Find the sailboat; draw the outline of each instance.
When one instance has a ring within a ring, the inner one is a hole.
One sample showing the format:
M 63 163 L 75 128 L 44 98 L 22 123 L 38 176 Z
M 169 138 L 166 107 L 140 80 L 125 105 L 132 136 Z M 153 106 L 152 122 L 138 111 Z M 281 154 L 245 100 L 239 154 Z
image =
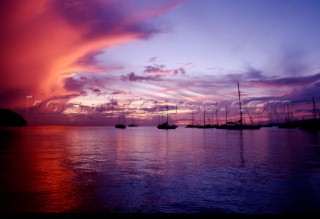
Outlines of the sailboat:
M 127 127 L 123 124 L 117 124 L 116 123 L 115 128 L 124 129 Z
M 213 126 L 209 124 L 206 124 L 205 119 L 206 121 L 206 112 L 204 108 L 203 113 L 203 125 L 200 125 L 196 127 L 199 128 L 203 129 L 212 128 Z
M 167 130 L 172 129 L 176 129 L 178 126 L 174 124 L 170 125 L 169 122 L 168 110 L 168 106 L 166 103 L 166 108 L 167 112 L 166 117 L 166 122 L 163 123 L 158 125 L 157 128 L 160 129 L 165 129 Z
M 298 128 L 298 121 L 294 121 L 293 118 L 292 111 L 289 110 L 289 106 L 287 104 L 286 111 L 287 109 L 286 115 L 286 119 L 284 123 L 278 124 L 278 128 L 287 129 L 293 129 Z
M 215 127 L 218 129 L 224 129 L 239 130 L 250 129 L 248 130 L 260 129 L 260 126 L 254 125 L 247 125 L 243 124 L 243 116 L 241 100 L 240 87 L 239 82 L 237 82 L 238 86 L 238 95 L 239 103 L 240 117 L 239 121 L 233 122 L 226 122 L 226 124 Z
M 198 126 L 194 124 L 194 114 L 195 113 L 191 112 L 192 119 L 192 123 L 186 126 L 186 128 L 195 128 Z
M 320 130 L 320 118 L 317 118 L 316 111 L 317 111 L 316 108 L 314 97 L 312 98 L 313 106 L 313 118 L 311 119 L 306 120 L 302 121 L 301 122 L 299 126 L 300 129 L 310 131 L 315 131 Z
M 133 116 L 132 118 L 132 122 L 127 126 L 130 127 L 138 127 L 138 125 L 134 123 Z
M 121 116 L 121 113 L 119 116 L 119 123 L 115 125 L 115 128 L 124 129 L 126 128 L 124 115 Z

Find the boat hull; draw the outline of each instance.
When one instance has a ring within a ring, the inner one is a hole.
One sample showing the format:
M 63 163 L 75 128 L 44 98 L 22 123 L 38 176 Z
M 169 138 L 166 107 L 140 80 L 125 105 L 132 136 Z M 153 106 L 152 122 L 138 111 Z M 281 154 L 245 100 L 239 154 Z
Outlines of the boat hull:
M 260 129 L 260 126 L 243 125 L 220 125 L 222 126 L 218 126 L 215 128 L 220 129 L 236 130 L 255 130 Z
M 169 125 L 168 123 L 164 123 L 157 126 L 158 129 L 163 129 L 167 130 L 171 129 L 175 129 L 179 126 L 175 125 Z
M 125 129 L 126 127 L 126 126 L 122 124 L 117 124 L 119 125 L 115 125 L 115 128 L 121 129 Z

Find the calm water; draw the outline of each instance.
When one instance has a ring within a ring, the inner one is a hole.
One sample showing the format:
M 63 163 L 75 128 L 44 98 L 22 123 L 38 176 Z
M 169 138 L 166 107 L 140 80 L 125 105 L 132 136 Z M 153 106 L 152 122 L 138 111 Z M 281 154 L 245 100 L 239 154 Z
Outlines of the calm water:
M 181 127 L 175 130 L 159 130 L 154 127 L 139 127 L 120 130 L 110 127 L 27 127 L 2 131 L 0 135 L 0 212 L 87 212 L 196 213 L 320 213 L 320 133 L 310 133 L 298 130 L 289 130 L 273 128 L 264 128 L 260 130 L 218 130 L 188 129 Z

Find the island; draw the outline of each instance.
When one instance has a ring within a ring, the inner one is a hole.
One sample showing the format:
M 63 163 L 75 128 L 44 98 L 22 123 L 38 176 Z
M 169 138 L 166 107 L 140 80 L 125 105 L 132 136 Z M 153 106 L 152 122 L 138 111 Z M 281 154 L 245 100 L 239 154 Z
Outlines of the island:
M 21 115 L 17 113 L 12 110 L 8 109 L 1 109 L 0 107 L 0 127 L 16 127 L 27 126 L 27 122 Z

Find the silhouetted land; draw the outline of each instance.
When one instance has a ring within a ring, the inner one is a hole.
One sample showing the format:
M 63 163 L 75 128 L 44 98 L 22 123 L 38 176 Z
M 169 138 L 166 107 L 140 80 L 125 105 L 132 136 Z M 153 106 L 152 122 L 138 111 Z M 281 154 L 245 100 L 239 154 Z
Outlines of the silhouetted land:
M 0 109 L 0 127 L 12 127 L 27 126 L 27 122 L 26 121 L 22 116 L 15 112 L 9 109 Z

